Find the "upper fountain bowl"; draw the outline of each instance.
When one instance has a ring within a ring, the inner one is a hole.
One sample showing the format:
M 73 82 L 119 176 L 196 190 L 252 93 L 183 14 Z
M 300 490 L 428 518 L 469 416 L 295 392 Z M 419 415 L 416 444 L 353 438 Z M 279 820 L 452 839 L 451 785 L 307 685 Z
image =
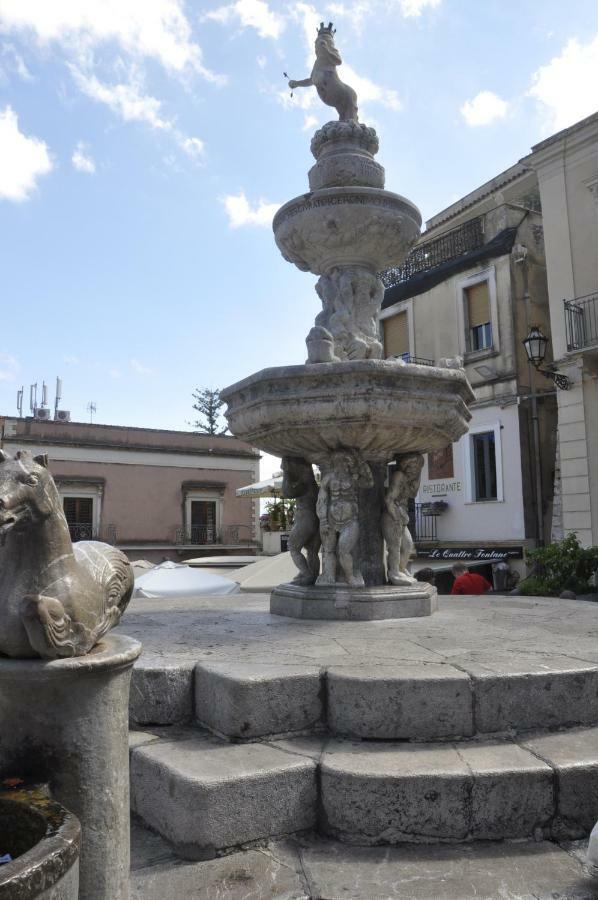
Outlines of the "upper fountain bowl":
M 226 414 L 231 430 L 234 435 L 275 456 L 302 456 L 314 463 L 336 449 L 353 448 L 364 454 L 366 459 L 386 462 L 396 454 L 414 451 L 423 452 L 443 448 L 466 433 L 471 416 L 467 407 L 474 397 L 464 370 L 408 364 L 393 360 L 374 359 L 265 369 L 223 390 L 221 395 L 228 405 Z
M 421 213 L 411 202 L 397 194 L 377 188 L 352 186 L 327 188 L 303 195 L 288 202 L 279 209 L 273 220 L 273 228 L 276 242 L 284 258 L 302 270 L 320 275 L 328 274 L 336 267 L 359 265 L 376 272 L 401 264 L 420 233 Z

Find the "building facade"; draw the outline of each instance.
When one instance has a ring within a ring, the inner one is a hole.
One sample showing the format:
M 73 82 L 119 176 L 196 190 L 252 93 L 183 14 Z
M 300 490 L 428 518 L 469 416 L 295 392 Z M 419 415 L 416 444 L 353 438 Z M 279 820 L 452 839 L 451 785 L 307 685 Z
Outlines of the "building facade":
M 538 178 L 544 222 L 550 317 L 550 331 L 555 361 L 560 372 L 569 378 L 572 388 L 558 393 L 558 432 L 559 470 L 556 491 L 559 513 L 554 522 L 554 538 L 574 532 L 585 546 L 598 545 L 598 113 L 532 147 L 532 153 L 520 162 L 532 170 Z
M 255 449 L 233 437 L 115 426 L 5 417 L 1 421 L 1 446 L 10 453 L 25 449 L 34 454 L 46 453 L 60 494 L 73 540 L 96 539 L 113 543 L 134 559 L 142 557 L 157 562 L 167 559 L 180 560 L 200 555 L 243 551 L 247 553 L 258 547 L 259 529 L 259 507 L 257 501 L 235 497 L 237 489 L 259 480 L 259 454 Z
M 504 559 L 523 574 L 525 549 L 550 536 L 555 462 L 556 400 L 554 387 L 530 366 L 522 343 L 532 323 L 548 329 L 549 315 L 544 244 L 537 178 L 527 167 L 517 164 L 434 217 L 402 266 L 385 274 L 386 290 L 379 322 L 386 356 L 433 365 L 460 356 L 475 394 L 469 431 L 460 441 L 426 457 L 416 509 L 415 525 L 420 565 L 425 557 L 440 561 L 459 559 L 481 566 Z

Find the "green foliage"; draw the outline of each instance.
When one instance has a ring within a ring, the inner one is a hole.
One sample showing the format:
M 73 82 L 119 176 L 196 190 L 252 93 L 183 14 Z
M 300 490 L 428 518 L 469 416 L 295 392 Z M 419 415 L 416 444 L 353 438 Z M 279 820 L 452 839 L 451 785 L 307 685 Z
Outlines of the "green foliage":
M 221 409 L 226 403 L 220 397 L 220 391 L 217 389 L 198 389 L 193 392 L 192 396 L 195 401 L 192 408 L 200 414 L 200 418 L 192 424 L 197 432 L 213 435 L 225 435 L 228 431 L 226 424 L 222 422 Z
M 595 589 L 590 580 L 593 574 L 598 568 L 598 547 L 583 548 L 575 534 L 570 534 L 561 541 L 530 551 L 527 556 L 535 563 L 533 574 L 520 583 L 520 593 L 525 595 L 544 596 L 559 596 L 565 589 L 580 594 L 588 593 Z

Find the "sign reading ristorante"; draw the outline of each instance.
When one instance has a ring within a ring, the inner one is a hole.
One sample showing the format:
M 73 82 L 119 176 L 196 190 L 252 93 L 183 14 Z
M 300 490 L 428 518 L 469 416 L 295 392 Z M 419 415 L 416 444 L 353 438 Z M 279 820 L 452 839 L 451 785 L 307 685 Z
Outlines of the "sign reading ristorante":
M 439 547 L 431 549 L 423 549 L 418 550 L 418 556 L 436 560 L 474 561 L 479 561 L 498 562 L 509 559 L 521 559 L 523 556 L 523 547 L 501 547 L 499 546 L 490 548 L 456 547 L 447 548 Z

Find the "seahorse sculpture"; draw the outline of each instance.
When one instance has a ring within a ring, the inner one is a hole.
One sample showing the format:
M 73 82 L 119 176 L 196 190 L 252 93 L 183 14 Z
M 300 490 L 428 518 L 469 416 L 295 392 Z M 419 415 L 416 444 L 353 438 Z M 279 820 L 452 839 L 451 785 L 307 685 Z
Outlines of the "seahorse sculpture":
M 59 494 L 49 469 L 46 455 L 33 457 L 28 451 L 19 451 L 13 458 L 0 449 L 0 654 L 15 658 L 50 658 L 80 656 L 89 652 L 106 632 L 118 623 L 130 599 L 134 584 L 133 572 L 127 557 L 112 546 L 94 541 L 72 543 Z
M 292 90 L 299 87 L 315 86 L 320 99 L 327 105 L 336 108 L 340 121 L 349 121 L 358 122 L 358 115 L 357 96 L 353 88 L 342 82 L 337 73 L 337 67 L 342 64 L 342 60 L 334 42 L 334 30 L 331 22 L 326 27 L 322 21 L 318 30 L 315 46 L 316 59 L 309 78 L 301 80 L 291 80 L 287 83 Z

